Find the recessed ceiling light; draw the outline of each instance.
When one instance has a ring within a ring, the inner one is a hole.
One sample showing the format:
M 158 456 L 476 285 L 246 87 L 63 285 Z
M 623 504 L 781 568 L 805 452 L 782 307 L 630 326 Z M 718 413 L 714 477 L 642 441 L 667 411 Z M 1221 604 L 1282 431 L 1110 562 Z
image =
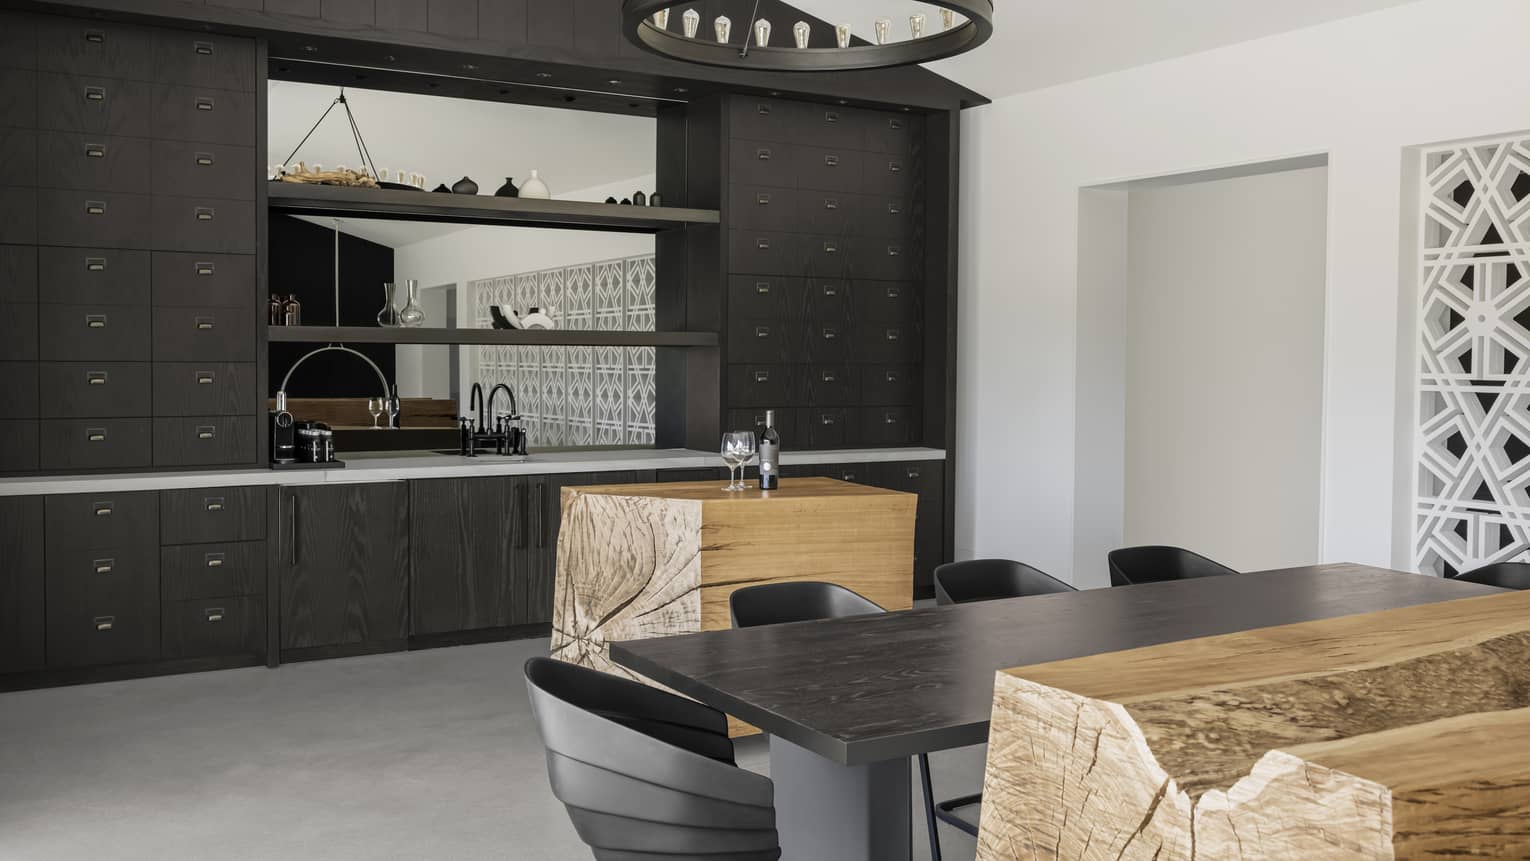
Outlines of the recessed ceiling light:
M 318 51 L 318 47 L 313 45 L 304 45 L 302 50 L 310 53 Z
M 674 92 L 678 94 L 684 94 L 689 92 L 689 89 L 685 87 L 674 87 Z
M 384 57 L 385 61 L 390 62 L 395 62 L 397 58 L 393 55 L 389 54 Z
M 618 86 L 623 82 L 619 79 L 608 79 L 606 84 L 613 86 Z
M 546 72 L 536 72 L 536 77 L 540 79 L 550 79 L 553 77 L 552 73 Z
M 769 95 L 773 97 L 779 97 L 782 93 L 779 91 L 771 91 Z
M 838 103 L 841 105 L 846 105 L 848 104 L 847 100 L 843 99 L 840 99 Z
M 461 68 L 467 71 L 476 71 L 479 67 L 474 64 L 469 63 L 467 64 L 463 64 Z

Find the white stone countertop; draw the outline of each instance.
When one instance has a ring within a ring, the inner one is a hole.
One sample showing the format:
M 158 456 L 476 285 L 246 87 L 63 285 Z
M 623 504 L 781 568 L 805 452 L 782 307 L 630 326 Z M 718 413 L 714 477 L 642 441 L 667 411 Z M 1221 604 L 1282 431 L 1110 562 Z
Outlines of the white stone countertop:
M 289 470 L 251 469 L 26 477 L 0 479 L 0 496 L 146 491 L 170 489 L 264 485 L 294 486 L 333 483 L 361 483 L 416 479 L 514 475 L 536 475 L 607 471 L 723 467 L 719 454 L 683 449 L 531 453 L 529 460 L 515 461 L 488 454 L 473 458 L 427 452 L 382 452 L 341 454 L 346 468 Z M 945 452 L 939 448 L 908 447 L 898 448 L 782 452 L 783 465 L 945 460 Z

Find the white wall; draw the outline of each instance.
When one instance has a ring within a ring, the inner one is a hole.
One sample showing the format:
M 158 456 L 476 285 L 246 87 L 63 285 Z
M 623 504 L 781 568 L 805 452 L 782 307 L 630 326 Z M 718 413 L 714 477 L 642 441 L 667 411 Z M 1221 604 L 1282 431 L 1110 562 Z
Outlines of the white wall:
M 1406 6 L 1006 99 L 964 113 L 959 376 L 958 555 L 1010 555 L 1071 578 L 1075 513 L 1077 457 L 1075 440 L 1077 360 L 1079 188 L 1105 183 L 1327 152 L 1329 188 L 1320 559 L 1392 564 L 1393 500 L 1398 413 L 1398 298 L 1402 149 L 1409 145 L 1516 130 L 1530 126 L 1530 78 L 1523 74 L 1523 34 L 1530 30 L 1530 5 L 1519 0 L 1423 0 Z
M 1326 187 L 1325 167 L 1134 189 L 1129 192 L 1129 278 L 1120 297 L 1127 308 L 1124 523 L 1120 546 L 1167 544 L 1188 547 L 1243 571 L 1313 564 L 1318 550 Z M 1075 580 L 1095 586 L 1106 583 L 1105 546 L 1075 563 Z M 1080 321 L 1080 341 L 1096 340 Z

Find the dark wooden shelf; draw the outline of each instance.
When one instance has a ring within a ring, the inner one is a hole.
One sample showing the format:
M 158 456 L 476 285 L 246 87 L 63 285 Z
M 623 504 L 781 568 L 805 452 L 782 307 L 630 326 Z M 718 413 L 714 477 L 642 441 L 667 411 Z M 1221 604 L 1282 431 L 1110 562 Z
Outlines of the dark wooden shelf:
M 430 192 L 270 182 L 268 192 L 271 211 L 303 215 L 521 226 L 650 233 L 696 224 L 719 224 L 719 211 L 671 207 L 643 207 L 572 201 L 457 195 Z
M 269 341 L 273 343 L 327 343 L 334 342 L 359 343 L 488 345 L 656 347 L 716 347 L 718 342 L 718 334 L 709 332 L 651 332 L 631 331 L 470 329 L 303 326 L 270 326 Z

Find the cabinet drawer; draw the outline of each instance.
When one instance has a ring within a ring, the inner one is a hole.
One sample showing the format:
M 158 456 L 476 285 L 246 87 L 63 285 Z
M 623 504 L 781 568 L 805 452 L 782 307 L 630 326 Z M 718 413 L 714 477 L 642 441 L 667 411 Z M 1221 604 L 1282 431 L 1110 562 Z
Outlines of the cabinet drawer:
M 917 319 L 916 284 L 911 282 L 892 282 L 856 281 L 853 286 L 855 313 L 856 321 L 874 323 L 887 323 L 906 326 L 911 325 Z
M 868 111 L 861 116 L 863 127 L 863 146 L 867 151 L 905 157 L 911 156 L 916 148 L 916 142 L 923 136 L 923 119 L 915 116 L 890 114 L 884 112 Z
M 860 111 L 842 107 L 800 103 L 798 107 L 798 127 L 801 135 L 794 139 L 814 142 L 826 147 L 860 150 L 864 148 L 864 114 Z
M 800 398 L 796 370 L 793 366 L 778 364 L 753 364 L 749 365 L 730 365 L 728 370 L 729 378 L 728 397 L 729 405 L 740 408 L 751 407 L 775 408 L 798 402 Z
M 38 192 L 34 187 L 0 186 L 0 243 L 28 245 L 36 243 L 38 238 Z
M 771 231 L 790 231 L 798 229 L 797 220 L 797 193 L 794 189 L 752 185 L 736 185 L 731 188 L 729 213 L 731 226 L 737 228 Z
M 805 341 L 806 357 L 809 361 L 817 363 L 836 363 L 844 361 L 852 347 L 848 327 L 843 323 L 832 321 L 820 321 L 816 319 L 808 323 Z
M 861 444 L 877 446 L 904 445 L 911 443 L 914 436 L 913 408 L 905 406 L 882 406 L 880 407 L 864 407 L 859 411 L 860 421 L 859 435 Z
M 38 48 L 38 65 L 40 70 L 143 80 L 149 80 L 152 68 L 152 46 L 150 31 L 130 25 L 74 18 L 47 17 L 39 19 L 37 30 Z
M 857 278 L 876 280 L 908 280 L 917 276 L 921 261 L 916 248 L 911 244 L 901 240 L 886 238 L 862 238 L 857 240 L 853 271 Z
M 150 466 L 152 460 L 151 419 L 90 419 L 44 420 L 40 423 L 40 461 L 43 469 L 77 470 L 88 469 L 123 469 Z
M 41 418 L 145 417 L 151 415 L 151 366 L 147 363 L 84 363 L 43 362 L 39 367 Z
M 782 142 L 795 139 L 800 113 L 794 103 L 777 99 L 757 98 L 739 95 L 731 97 L 729 106 L 730 138 Z
M 30 129 L 37 127 L 37 115 L 38 77 L 35 71 L 4 67 L 0 72 L 0 123 L 8 127 Z
M 43 189 L 38 191 L 37 230 L 41 244 L 72 247 L 97 246 L 136 249 L 148 247 L 151 235 L 149 220 L 152 210 L 150 196 L 117 192 Z
M 193 466 L 254 464 L 257 460 L 257 417 L 253 415 L 232 417 L 227 416 L 160 418 L 154 420 L 153 462 L 155 466 Z
M 902 196 L 864 195 L 858 198 L 859 210 L 855 219 L 853 233 L 858 236 L 888 238 L 903 242 L 910 242 L 914 236 L 914 213 L 911 199 Z
M 739 274 L 764 274 L 790 276 L 800 276 L 805 271 L 804 262 L 798 248 L 797 238 L 794 234 L 774 232 L 735 230 L 730 232 L 730 271 Z
M 39 457 L 39 423 L 35 420 L 9 420 L 0 420 L 0 471 L 10 472 L 35 471 L 40 468 Z
M 266 495 L 263 487 L 219 487 L 164 491 L 160 492 L 160 542 L 169 545 L 221 542 L 248 542 L 266 537 Z
M 908 196 L 913 188 L 912 173 L 913 160 L 904 156 L 890 155 L 880 154 L 867 154 L 862 167 L 861 189 L 865 194 L 891 196 Z
M 150 129 L 149 109 L 151 85 L 142 82 L 68 74 L 39 73 L 37 87 L 38 129 L 83 132 L 109 136 L 148 137 Z
M 0 66 L 22 69 L 35 69 L 37 61 L 37 25 L 40 19 L 36 16 L 17 13 L 0 13 Z
M 152 242 L 156 250 L 238 253 L 254 253 L 256 249 L 256 218 L 254 202 L 223 199 L 157 196 L 153 198 L 153 213 Z
M 765 141 L 742 140 L 732 143 L 729 159 L 729 179 L 735 184 L 751 186 L 763 186 L 781 188 L 794 188 L 798 186 L 796 174 L 795 155 L 796 148 L 788 144 Z
M 807 411 L 805 425 L 802 429 L 805 434 L 805 445 L 810 448 L 840 447 L 855 441 L 850 423 L 850 412 L 842 408 L 815 408 Z
M 861 367 L 861 403 L 868 405 L 890 405 L 915 403 L 918 393 L 918 382 L 915 366 L 899 364 L 872 364 Z
M 800 317 L 804 309 L 804 284 L 796 278 L 772 276 L 731 276 L 729 282 L 729 296 L 728 313 L 730 317 Z
M 123 546 L 155 546 L 159 520 L 159 493 L 145 492 L 55 495 L 46 497 L 45 507 L 46 529 L 50 554 L 53 548 L 101 549 Z
M 754 408 L 750 409 L 732 409 L 727 412 L 727 426 L 724 430 L 733 431 L 743 431 L 752 430 L 757 433 L 763 432 L 766 427 L 766 408 Z M 776 426 L 784 439 L 798 439 L 802 437 L 799 432 L 800 414 L 797 409 L 775 409 Z
M 262 541 L 249 542 L 170 546 L 161 548 L 161 596 L 167 601 L 265 594 L 266 588 L 266 544 Z
M 182 307 L 156 307 L 153 312 L 153 353 L 155 361 L 255 361 L 256 332 L 253 312 L 242 308 Z
M 254 200 L 257 174 L 255 150 L 251 147 L 194 142 L 155 140 L 152 149 L 152 168 L 153 186 L 157 194 L 166 195 L 242 200 Z
M 154 597 L 147 595 L 128 604 L 86 599 L 60 602 L 54 600 L 50 590 L 47 613 L 47 663 L 50 669 L 153 661 L 159 657 L 159 606 L 145 606 L 143 602 Z
M 858 377 L 858 369 L 853 366 L 841 364 L 821 364 L 809 366 L 806 377 L 806 386 L 809 403 L 816 406 L 831 406 L 857 403 Z
M 0 361 L 33 361 L 39 357 L 39 306 L 35 304 L 0 304 Z
M 38 249 L 30 246 L 0 246 L 0 304 L 33 304 L 39 301 L 38 292 Z
M 164 602 L 161 608 L 163 659 L 174 659 L 249 654 L 265 654 L 265 598 L 233 597 Z
M 807 281 L 807 315 L 811 320 L 839 325 L 843 325 L 849 319 L 851 289 L 849 283 L 843 280 L 815 278 Z
M 256 258 L 251 255 L 236 255 L 187 252 L 154 252 L 152 259 L 154 305 L 160 306 L 200 306 L 250 308 L 256 301 Z
M 34 186 L 39 184 L 38 169 L 38 132 L 29 128 L 0 127 L 0 185 Z
M 797 146 L 793 154 L 793 174 L 796 179 L 796 186 L 801 189 L 827 190 L 851 193 L 857 192 L 862 188 L 863 154 L 856 150 L 815 147 Z
M 0 415 L 10 419 L 37 418 L 39 414 L 38 370 L 35 362 L 0 362 Z M 0 314 L 5 309 L 0 306 Z
M 74 132 L 49 131 L 39 133 L 36 184 L 46 188 L 147 194 L 150 190 L 150 143 L 147 139 L 115 137 Z
M 838 236 L 851 233 L 859 206 L 859 195 L 844 192 L 804 189 L 797 192 L 796 229 L 804 232 Z
M 49 302 L 64 304 L 91 304 L 148 305 L 150 296 L 150 257 L 147 251 L 100 248 L 71 248 L 41 247 L 37 252 L 42 296 Z
M 151 588 L 157 599 L 160 564 L 160 548 L 153 544 L 132 543 L 94 548 L 78 548 L 54 543 L 46 553 L 47 584 L 49 602 L 54 601 L 122 606 L 135 604 L 135 598 Z
M 917 361 L 921 351 L 917 332 L 914 326 L 885 323 L 868 322 L 858 327 L 856 354 L 862 361 L 881 363 L 907 363 Z
M 254 415 L 260 411 L 258 384 L 258 366 L 253 363 L 190 362 L 186 363 L 159 362 L 154 364 L 153 415 L 163 417 L 179 416 Z
M 842 279 L 850 274 L 855 253 L 855 245 L 848 237 L 815 235 L 800 237 L 799 244 L 804 273 L 811 278 Z
M 47 304 L 39 306 L 39 355 L 43 360 L 62 361 L 148 361 L 150 357 L 149 309 L 144 306 L 100 305 L 66 305 Z
M 256 137 L 256 102 L 254 93 L 218 89 L 201 86 L 182 86 L 159 84 L 152 88 L 152 113 L 155 139 L 246 145 Z
M 257 79 L 254 41 L 247 39 L 175 30 L 161 29 L 154 32 L 152 42 L 154 80 L 171 84 L 197 82 L 206 86 L 232 90 L 254 91 Z
M 779 318 L 753 318 L 731 317 L 729 324 L 728 358 L 731 362 L 768 364 L 797 360 L 801 357 L 793 355 L 800 350 L 800 345 L 793 344 L 794 336 L 800 330 L 789 322 Z

